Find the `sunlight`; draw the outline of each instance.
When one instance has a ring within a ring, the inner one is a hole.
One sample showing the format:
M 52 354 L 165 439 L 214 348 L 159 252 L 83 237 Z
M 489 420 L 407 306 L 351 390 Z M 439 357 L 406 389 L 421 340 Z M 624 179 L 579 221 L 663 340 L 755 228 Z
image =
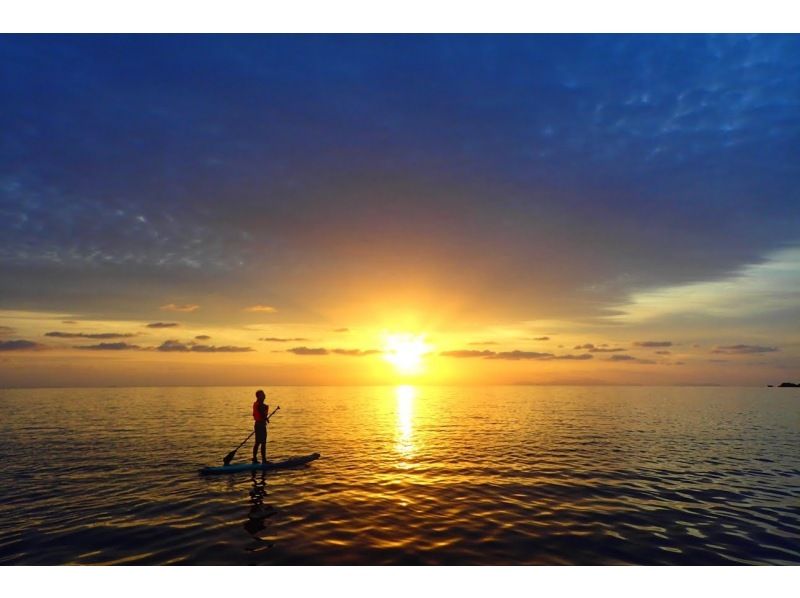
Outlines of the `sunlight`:
M 402 385 L 395 388 L 396 403 L 397 409 L 397 423 L 398 441 L 396 447 L 397 451 L 408 457 L 413 451 L 412 439 L 414 402 L 416 395 L 416 391 L 415 387 L 408 385 Z
M 432 348 L 425 341 L 424 335 L 416 335 L 408 333 L 397 333 L 385 336 L 384 349 L 384 359 L 393 365 L 398 373 L 407 375 L 418 374 L 424 370 L 423 356 L 431 352 Z

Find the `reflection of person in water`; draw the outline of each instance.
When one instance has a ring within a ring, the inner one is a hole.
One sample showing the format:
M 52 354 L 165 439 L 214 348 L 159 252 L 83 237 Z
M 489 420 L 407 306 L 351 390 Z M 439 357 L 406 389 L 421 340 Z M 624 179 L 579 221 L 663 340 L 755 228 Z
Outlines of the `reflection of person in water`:
M 259 533 L 266 529 L 266 519 L 274 515 L 277 511 L 269 504 L 264 504 L 264 499 L 266 496 L 266 485 L 265 478 L 266 472 L 261 471 L 259 475 L 256 471 L 253 471 L 251 477 L 253 485 L 249 492 L 251 505 L 248 517 L 244 524 L 244 528 L 253 538 L 253 543 L 248 546 L 248 550 L 255 551 L 265 548 L 271 548 L 273 543 L 259 537 Z

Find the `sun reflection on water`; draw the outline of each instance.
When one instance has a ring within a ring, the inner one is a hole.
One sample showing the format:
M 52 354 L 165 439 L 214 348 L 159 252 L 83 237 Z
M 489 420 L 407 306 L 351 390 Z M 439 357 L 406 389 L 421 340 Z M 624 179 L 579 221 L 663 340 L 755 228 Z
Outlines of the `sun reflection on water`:
M 410 385 L 402 385 L 395 388 L 397 415 L 397 439 L 396 448 L 397 452 L 406 457 L 410 457 L 414 453 L 413 436 L 413 426 L 414 404 L 416 396 L 416 388 Z

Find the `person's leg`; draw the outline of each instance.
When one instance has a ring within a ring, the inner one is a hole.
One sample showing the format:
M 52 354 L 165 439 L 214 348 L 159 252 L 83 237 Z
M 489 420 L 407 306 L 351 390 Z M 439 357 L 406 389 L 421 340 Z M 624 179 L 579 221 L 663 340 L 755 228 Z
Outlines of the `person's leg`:
M 258 437 L 257 437 L 254 443 L 253 449 L 252 462 L 257 462 L 257 453 L 259 445 L 259 441 Z
M 266 439 L 261 445 L 261 455 L 262 463 L 266 463 Z

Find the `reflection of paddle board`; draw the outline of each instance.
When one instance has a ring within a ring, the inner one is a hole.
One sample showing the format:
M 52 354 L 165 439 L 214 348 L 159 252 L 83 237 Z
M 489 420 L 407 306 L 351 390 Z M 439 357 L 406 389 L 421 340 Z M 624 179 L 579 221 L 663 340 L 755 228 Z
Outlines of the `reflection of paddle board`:
M 288 468 L 306 464 L 319 458 L 320 453 L 314 453 L 307 455 L 291 457 L 280 461 L 275 461 L 264 463 L 242 463 L 219 466 L 210 466 L 200 469 L 199 473 L 203 475 L 232 473 L 250 471 L 266 471 L 275 469 Z

